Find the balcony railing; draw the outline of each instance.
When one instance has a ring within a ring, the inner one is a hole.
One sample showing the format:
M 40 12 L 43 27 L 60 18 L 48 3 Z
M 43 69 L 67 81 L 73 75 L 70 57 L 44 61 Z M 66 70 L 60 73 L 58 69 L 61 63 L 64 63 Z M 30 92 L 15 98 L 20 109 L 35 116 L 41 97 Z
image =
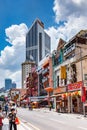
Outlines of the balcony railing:
M 75 49 L 75 43 L 73 44 L 69 47 L 65 49 L 64 53 L 64 57 L 65 56 Z
M 46 82 L 48 79 L 47 77 L 42 79 L 42 83 Z
M 47 68 L 43 70 L 42 73 L 44 75 L 48 73 L 49 73 L 49 68 Z

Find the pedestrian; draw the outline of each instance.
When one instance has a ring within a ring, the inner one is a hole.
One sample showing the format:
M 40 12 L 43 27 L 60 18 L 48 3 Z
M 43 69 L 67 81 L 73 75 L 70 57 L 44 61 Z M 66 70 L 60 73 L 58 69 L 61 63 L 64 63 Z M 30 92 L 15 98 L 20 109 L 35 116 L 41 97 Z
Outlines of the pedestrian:
M 0 105 L 0 130 L 2 130 L 2 125 L 3 127 L 2 119 L 3 121 L 4 117 L 2 113 L 2 109 Z
M 8 110 L 8 104 L 6 104 L 5 107 L 6 116 L 7 116 Z
M 13 103 L 11 107 L 11 109 L 15 109 L 15 113 L 17 113 L 17 108 L 15 103 Z
M 31 102 L 28 107 L 29 107 L 29 110 L 32 110 Z
M 60 106 L 61 105 L 57 104 L 57 112 L 60 112 Z
M 15 109 L 13 108 L 12 107 L 11 111 L 8 116 L 9 122 L 9 130 L 13 130 L 12 129 L 13 126 L 14 130 L 17 130 L 17 126 L 15 122 L 16 116 Z
M 51 103 L 50 102 L 49 107 L 50 112 L 52 107 Z

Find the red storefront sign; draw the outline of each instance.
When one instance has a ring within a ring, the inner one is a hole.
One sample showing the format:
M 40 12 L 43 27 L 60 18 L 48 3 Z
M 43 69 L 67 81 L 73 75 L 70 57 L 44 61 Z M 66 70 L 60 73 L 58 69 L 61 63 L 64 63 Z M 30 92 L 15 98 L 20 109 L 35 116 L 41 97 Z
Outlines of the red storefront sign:
M 81 81 L 71 84 L 68 85 L 68 91 L 72 91 L 80 89 L 82 86 L 82 81 Z
M 73 84 L 69 84 L 68 87 L 68 91 L 75 91 L 81 89 L 81 101 L 84 102 L 86 101 L 86 90 L 82 83 L 82 81 L 80 81 L 78 82 Z

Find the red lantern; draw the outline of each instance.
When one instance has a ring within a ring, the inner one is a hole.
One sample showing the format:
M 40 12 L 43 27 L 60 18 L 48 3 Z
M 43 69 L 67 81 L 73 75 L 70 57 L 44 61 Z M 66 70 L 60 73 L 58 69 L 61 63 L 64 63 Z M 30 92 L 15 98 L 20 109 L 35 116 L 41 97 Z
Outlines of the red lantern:
M 75 95 L 78 95 L 78 91 L 77 92 L 76 90 Z
M 68 96 L 71 96 L 71 93 L 68 93 Z

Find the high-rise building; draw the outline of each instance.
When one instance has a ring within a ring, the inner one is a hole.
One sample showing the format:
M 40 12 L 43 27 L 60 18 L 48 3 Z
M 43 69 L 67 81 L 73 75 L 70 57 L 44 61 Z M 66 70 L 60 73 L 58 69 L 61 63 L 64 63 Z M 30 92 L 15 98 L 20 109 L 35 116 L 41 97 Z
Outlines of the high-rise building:
M 5 79 L 5 90 L 8 90 L 12 88 L 12 80 L 10 79 Z
M 12 84 L 12 88 L 16 88 L 16 83 L 14 81 Z
M 22 63 L 22 88 L 23 88 L 27 87 L 25 86 L 26 80 L 27 77 L 30 72 L 31 74 L 32 69 L 31 71 L 32 66 L 36 63 L 34 62 L 28 61 L 24 61 L 26 62 Z
M 38 19 L 36 19 L 30 28 L 26 36 L 26 60 L 31 61 L 29 60 L 34 61 L 35 61 L 38 66 L 38 64 L 48 53 L 50 53 L 50 38 L 46 32 L 44 30 L 44 24 Z

